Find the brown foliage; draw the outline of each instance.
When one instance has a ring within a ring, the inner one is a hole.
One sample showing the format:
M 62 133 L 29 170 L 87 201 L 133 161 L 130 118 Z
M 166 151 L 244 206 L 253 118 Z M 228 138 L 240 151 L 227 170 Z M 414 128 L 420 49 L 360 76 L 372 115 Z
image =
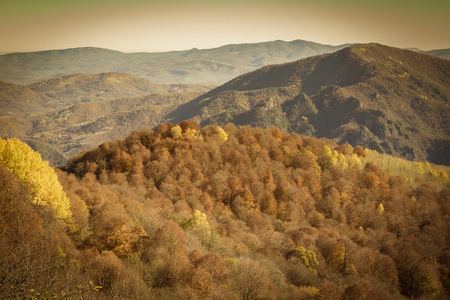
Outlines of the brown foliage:
M 246 300 L 262 298 L 265 295 L 274 293 L 276 288 L 270 279 L 269 275 L 266 269 L 257 262 L 247 259 L 240 262 L 237 267 L 235 267 L 231 274 L 232 281 L 232 288 L 239 297 Z
M 225 283 L 229 273 L 227 268 L 221 256 L 217 254 L 212 253 L 204 255 L 198 258 L 193 258 L 195 269 L 193 277 L 193 284 L 196 289 L 203 296 L 207 296 L 211 294 L 221 284 Z
M 27 187 L 20 181 L 18 177 L 0 165 L 0 298 L 30 298 L 38 293 L 42 297 L 52 297 L 63 294 L 69 295 L 83 293 L 87 282 L 78 271 L 75 266 L 79 264 L 79 256 L 69 237 L 64 232 L 62 223 L 53 216 L 52 212 L 44 207 L 40 208 L 31 204 L 31 194 Z M 77 284 L 81 287 L 77 291 Z
M 343 294 L 344 292 L 341 287 L 332 282 L 328 281 L 326 281 L 321 288 L 319 292 L 314 298 L 314 299 L 321 300 L 329 300 L 327 299 L 339 300 L 343 299 Z
M 361 157 L 367 157 L 367 155 L 363 148 L 361 146 L 357 146 L 353 149 L 353 153 Z
M 200 132 L 199 124 L 192 121 L 180 122 L 181 136 L 172 137 L 173 124 L 164 124 L 153 130 L 134 131 L 128 138 L 107 143 L 71 159 L 59 176 L 72 205 L 73 222 L 70 237 L 57 239 L 67 257 L 78 258 L 87 277 L 104 286 L 98 297 L 151 298 L 272 298 L 283 297 L 292 298 L 343 299 L 363 297 L 378 299 L 390 299 L 389 291 L 415 297 L 439 294 L 445 297 L 448 291 L 447 266 L 448 190 L 436 192 L 426 184 L 414 189 L 402 178 L 389 176 L 376 165 L 361 157 L 364 166 L 328 165 L 322 169 L 318 164 L 323 158 L 324 145 L 343 154 L 345 159 L 354 159 L 353 153 L 363 156 L 363 150 L 344 145 L 338 146 L 330 141 L 284 133 L 275 129 L 239 128 L 229 123 L 223 130 L 229 135 L 227 140 L 218 138 L 219 127 L 201 129 L 204 139 L 193 138 L 191 129 Z M 22 227 L 33 234 L 24 236 L 25 240 L 46 232 L 50 220 L 32 207 L 23 206 L 24 219 L 36 218 L 35 227 Z M 301 246 L 315 253 L 317 261 L 316 274 L 292 256 L 293 250 Z M 196 210 L 205 214 L 197 228 L 188 225 Z M 39 243 L 36 249 L 49 249 L 48 244 Z M 66 240 L 74 242 L 78 250 L 69 245 Z M 11 217 L 19 212 L 10 207 Z M 135 289 L 136 293 L 126 293 L 126 289 Z M 56 256 L 50 256 L 48 261 L 53 262 Z M 14 183 L 14 179 L 6 176 L 7 180 Z

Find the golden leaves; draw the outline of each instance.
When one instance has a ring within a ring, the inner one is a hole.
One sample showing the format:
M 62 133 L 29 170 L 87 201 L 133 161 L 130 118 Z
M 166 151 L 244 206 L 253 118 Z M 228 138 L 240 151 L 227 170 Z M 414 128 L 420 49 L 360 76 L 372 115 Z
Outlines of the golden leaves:
M 34 151 L 27 145 L 16 139 L 10 139 L 4 140 L 0 139 L 0 163 L 10 170 L 31 186 L 32 196 L 33 194 L 32 203 L 36 205 L 50 205 L 54 210 L 56 215 L 60 218 L 68 220 L 71 218 L 70 205 L 69 199 L 64 192 L 55 172 L 49 165 L 47 161 L 42 161 L 40 154 Z

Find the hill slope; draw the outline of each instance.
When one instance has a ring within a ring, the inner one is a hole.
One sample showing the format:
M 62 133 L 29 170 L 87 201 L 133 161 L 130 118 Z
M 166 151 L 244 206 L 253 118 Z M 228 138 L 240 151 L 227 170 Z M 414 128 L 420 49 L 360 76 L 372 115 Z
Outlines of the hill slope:
M 69 161 L 60 177 L 64 187 L 76 207 L 87 207 L 86 212 L 74 214 L 74 222 L 80 230 L 74 238 L 82 248 L 88 245 L 102 253 L 118 256 L 134 275 L 132 282 L 140 282 L 139 291 L 152 293 L 148 298 L 164 290 L 164 298 L 208 298 L 219 294 L 227 299 L 257 298 L 290 299 L 335 299 L 399 299 L 433 295 L 448 296 L 448 217 L 448 174 L 443 171 L 445 185 L 434 191 L 427 183 L 414 188 L 399 177 L 390 176 L 370 161 L 363 150 L 346 145 L 338 146 L 329 140 L 284 133 L 276 129 L 238 128 L 232 124 L 199 128 L 199 123 L 184 121 L 177 125 L 163 124 L 152 130 L 136 131 L 124 139 L 108 142 L 74 157 Z M 127 294 L 134 290 L 125 278 L 108 273 L 113 284 L 104 286 L 101 293 L 106 296 L 130 298 Z M 253 297 L 247 297 L 250 286 Z M 116 260 L 116 268 L 122 265 Z
M 60 164 L 61 158 L 54 161 L 50 158 L 58 156 L 52 154 L 55 150 L 63 151 L 74 148 L 65 155 L 74 155 L 79 151 L 94 147 L 107 140 L 120 137 L 130 133 L 133 129 L 156 126 L 161 118 L 179 105 L 184 103 L 213 88 L 213 86 L 196 84 L 156 84 L 144 79 L 124 73 L 101 73 L 99 74 L 75 74 L 54 78 L 25 86 L 21 86 L 0 81 L 0 137 L 15 137 L 23 140 L 30 139 L 41 142 L 34 145 L 44 145 L 42 155 L 53 164 Z M 88 126 L 90 122 L 100 122 L 101 117 L 104 125 Z M 86 144 L 86 137 L 94 134 L 96 135 Z M 51 151 L 47 150 L 52 146 L 56 148 Z M 97 128 L 102 133 L 96 132 L 93 128 Z M 48 158 L 45 153 L 50 154 Z
M 256 71 L 242 75 L 182 106 L 168 116 L 166 120 L 176 123 L 189 118 L 201 121 L 203 125 L 232 122 L 236 124 L 268 127 L 276 126 L 284 130 L 330 138 L 339 143 L 347 142 L 410 159 L 426 160 L 449 165 L 450 133 L 450 61 L 410 51 L 374 44 L 354 45 L 333 53 L 308 58 L 286 64 L 266 66 Z
M 155 84 L 145 79 L 124 73 L 109 73 L 91 74 L 74 74 L 58 77 L 24 86 L 15 85 L 10 83 L 0 82 L 0 100 L 1 110 L 0 115 L 17 116 L 23 116 L 29 114 L 34 115 L 45 112 L 66 108 L 79 102 L 101 101 L 129 97 L 136 97 L 154 93 L 172 93 L 195 92 L 206 92 L 214 86 L 206 85 L 180 84 Z
M 134 130 L 157 126 L 166 115 L 181 105 L 199 96 L 201 93 L 165 93 L 163 94 L 150 94 L 145 96 L 130 98 L 125 98 L 85 103 L 79 103 L 68 108 L 43 115 L 33 118 L 33 125 L 28 134 L 28 138 L 49 144 L 66 155 L 72 156 L 80 152 L 94 147 L 106 141 L 127 136 Z
M 25 86 L 21 86 L 1 81 L 0 82 L 0 116 L 12 116 L 21 115 L 36 114 L 46 111 L 42 106 L 43 103 L 39 97 L 29 88 Z
M 384 299 L 448 299 L 450 295 L 450 272 L 448 240 L 450 233 L 450 182 L 446 168 L 435 169 L 431 164 L 398 161 L 399 176 L 393 176 L 377 165 L 361 147 L 339 146 L 329 140 L 284 133 L 278 129 L 238 128 L 232 124 L 200 128 L 199 123 L 184 121 L 177 125 L 163 123 L 153 131 L 149 129 L 134 132 L 125 138 L 108 142 L 70 159 L 64 170 L 53 170 L 33 151 L 18 140 L 0 140 L 0 291 L 0 299 L 26 298 L 139 299 Z M 419 173 L 423 181 L 415 186 L 409 184 L 409 169 Z M 390 159 L 390 168 L 397 164 Z

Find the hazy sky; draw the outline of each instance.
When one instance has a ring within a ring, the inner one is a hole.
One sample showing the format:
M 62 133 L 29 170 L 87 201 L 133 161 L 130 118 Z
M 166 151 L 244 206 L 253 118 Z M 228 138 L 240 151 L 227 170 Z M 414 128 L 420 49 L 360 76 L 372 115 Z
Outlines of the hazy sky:
M 225 1 L 205 0 L 54 0 L 0 0 L 0 51 L 33 51 L 91 46 L 113 49 L 125 52 L 183 50 L 193 48 L 212 48 L 227 44 L 238 43 L 248 43 L 277 40 L 289 41 L 299 39 L 334 45 L 347 43 L 376 42 L 397 47 L 417 47 L 424 50 L 450 48 L 450 0 L 341 0 L 291 0 L 229 0 Z

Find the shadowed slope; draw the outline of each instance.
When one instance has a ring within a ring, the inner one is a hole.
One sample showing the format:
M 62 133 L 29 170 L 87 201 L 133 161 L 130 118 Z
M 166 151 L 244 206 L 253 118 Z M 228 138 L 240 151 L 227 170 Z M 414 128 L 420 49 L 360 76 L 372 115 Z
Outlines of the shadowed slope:
M 223 124 L 227 122 L 233 122 L 237 124 L 267 127 L 276 126 L 284 130 L 330 138 L 340 143 L 349 142 L 353 145 L 361 145 L 384 152 L 412 159 L 424 160 L 429 159 L 437 163 L 448 164 L 450 121 L 449 103 L 450 95 L 450 62 L 432 56 L 376 44 L 364 44 L 351 46 L 336 52 L 308 58 L 287 64 L 267 66 L 256 71 L 242 75 L 182 106 L 168 116 L 167 120 L 175 123 L 188 118 L 195 119 L 205 124 Z

